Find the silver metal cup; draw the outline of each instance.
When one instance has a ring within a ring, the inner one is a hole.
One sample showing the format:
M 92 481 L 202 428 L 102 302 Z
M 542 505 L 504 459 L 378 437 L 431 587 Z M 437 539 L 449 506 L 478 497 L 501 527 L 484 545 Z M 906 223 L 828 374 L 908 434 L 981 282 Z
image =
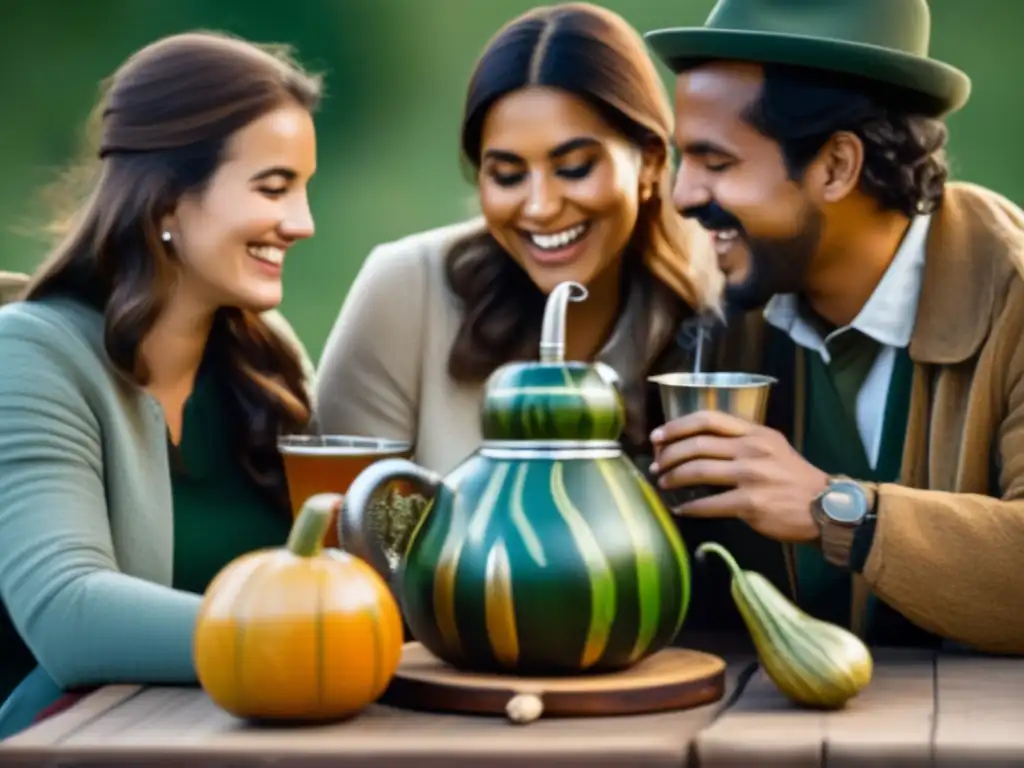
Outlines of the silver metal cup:
M 771 376 L 743 373 L 670 373 L 649 377 L 649 381 L 658 384 L 665 418 L 670 421 L 701 410 L 723 411 L 752 422 L 763 424 L 770 387 L 778 381 Z
M 743 373 L 670 373 L 649 377 L 649 381 L 658 384 L 665 420 L 669 421 L 703 410 L 721 411 L 758 424 L 764 424 L 769 391 L 771 387 L 777 380 L 771 376 Z M 662 491 L 664 496 L 671 506 L 675 507 L 706 496 L 723 492 L 728 489 L 710 486 L 693 486 Z

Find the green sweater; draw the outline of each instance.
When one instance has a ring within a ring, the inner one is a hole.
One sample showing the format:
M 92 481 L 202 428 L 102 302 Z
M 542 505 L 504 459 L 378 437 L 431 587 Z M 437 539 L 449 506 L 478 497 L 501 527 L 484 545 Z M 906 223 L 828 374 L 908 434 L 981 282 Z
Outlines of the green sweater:
M 227 437 L 215 379 L 202 378 L 186 410 L 181 455 L 186 473 L 171 479 L 166 423 L 157 400 L 119 378 L 108 363 L 103 347 L 103 316 L 72 299 L 49 299 L 42 302 L 10 304 L 0 309 L 0 525 L 0 598 L 38 666 L 0 708 L 0 739 L 23 726 L 61 690 L 117 682 L 185 684 L 196 682 L 191 650 L 193 630 L 202 591 L 214 573 L 231 558 L 255 547 L 282 543 L 287 531 L 287 517 L 267 507 L 225 451 Z M 275 312 L 265 316 L 302 355 L 308 375 L 313 369 L 293 332 Z
M 171 471 L 174 511 L 174 535 L 173 588 L 202 594 L 212 579 L 225 564 L 242 554 L 259 548 L 282 545 L 287 539 L 291 523 L 291 510 L 277 508 L 250 480 L 237 459 L 231 440 L 231 424 L 224 407 L 225 397 L 218 388 L 220 383 L 211 373 L 203 371 L 185 408 L 181 441 L 176 449 L 172 448 Z

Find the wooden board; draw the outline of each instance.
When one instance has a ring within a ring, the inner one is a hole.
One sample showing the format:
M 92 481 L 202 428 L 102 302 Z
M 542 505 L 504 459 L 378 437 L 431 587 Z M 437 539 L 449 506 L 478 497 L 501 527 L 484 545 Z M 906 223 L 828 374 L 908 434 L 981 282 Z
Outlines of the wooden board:
M 588 768 L 679 768 L 686 765 L 693 737 L 715 720 L 751 666 L 750 657 L 727 657 L 726 692 L 719 701 L 692 709 L 616 718 L 542 719 L 525 728 L 512 727 L 501 717 L 428 712 L 372 704 L 351 720 L 313 726 L 294 725 L 258 726 L 234 717 L 215 705 L 199 687 L 109 686 L 89 695 L 71 708 L 0 743 L 0 765 L 4 768 L 177 768 L 193 766 L 204 768 L 240 768 L 245 765 L 266 768 L 491 768 L 552 768 L 570 765 Z
M 383 699 L 386 704 L 418 710 L 506 716 L 516 721 L 527 721 L 540 717 L 575 717 L 638 714 L 691 708 L 720 700 L 724 692 L 726 662 L 715 655 L 687 649 L 673 648 L 663 650 L 626 671 L 606 674 L 540 678 L 462 672 L 439 660 L 417 642 L 405 643 L 399 668 Z

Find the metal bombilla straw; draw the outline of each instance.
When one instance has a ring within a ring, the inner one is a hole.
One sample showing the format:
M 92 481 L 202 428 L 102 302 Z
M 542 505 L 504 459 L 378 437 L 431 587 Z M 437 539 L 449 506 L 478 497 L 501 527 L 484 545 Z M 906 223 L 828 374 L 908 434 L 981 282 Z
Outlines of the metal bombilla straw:
M 556 286 L 548 297 L 543 318 L 539 351 L 541 363 L 557 363 L 564 362 L 565 353 L 566 317 L 569 302 L 581 302 L 587 298 L 589 292 L 582 284 L 572 281 L 565 281 Z

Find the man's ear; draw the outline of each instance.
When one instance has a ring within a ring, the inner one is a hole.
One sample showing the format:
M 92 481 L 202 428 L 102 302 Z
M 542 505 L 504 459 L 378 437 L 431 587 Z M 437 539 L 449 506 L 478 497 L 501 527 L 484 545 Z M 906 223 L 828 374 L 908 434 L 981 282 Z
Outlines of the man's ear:
M 851 132 L 843 131 L 833 135 L 820 150 L 813 164 L 813 180 L 817 195 L 823 203 L 838 203 L 857 189 L 864 164 L 864 146 L 860 138 Z

